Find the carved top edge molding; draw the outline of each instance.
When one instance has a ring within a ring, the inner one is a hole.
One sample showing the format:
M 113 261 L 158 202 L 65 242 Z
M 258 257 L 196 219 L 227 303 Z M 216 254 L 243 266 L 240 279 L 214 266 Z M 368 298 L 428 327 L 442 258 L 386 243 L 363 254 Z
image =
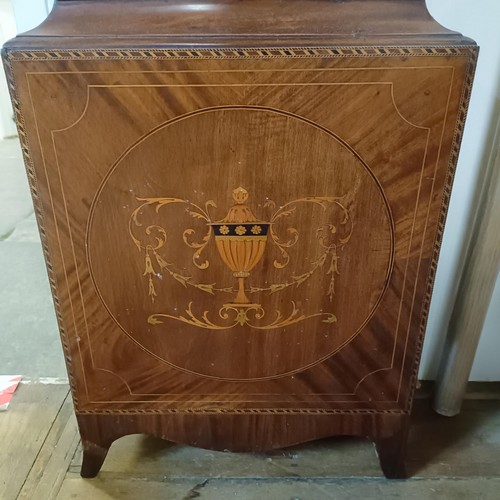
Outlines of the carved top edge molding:
M 355 57 L 389 57 L 428 56 L 477 56 L 478 49 L 477 45 L 455 45 L 457 46 L 428 47 L 406 46 L 382 47 L 366 46 L 338 47 L 268 48 L 228 48 L 178 49 L 97 49 L 53 50 L 29 50 L 15 49 L 6 51 L 7 58 L 11 61 L 85 60 L 158 59 L 170 59 L 174 60 L 193 59 L 265 59 L 288 58 L 332 58 Z

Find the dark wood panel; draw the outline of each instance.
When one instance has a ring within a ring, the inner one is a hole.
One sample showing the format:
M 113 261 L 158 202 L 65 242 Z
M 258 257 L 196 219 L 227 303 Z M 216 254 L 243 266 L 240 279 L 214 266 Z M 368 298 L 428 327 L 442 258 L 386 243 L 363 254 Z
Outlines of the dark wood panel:
M 139 16 L 137 12 L 137 2 L 130 0 L 63 0 L 57 2 L 51 17 L 39 27 L 29 33 L 30 36 L 67 36 L 84 35 L 88 37 L 98 37 L 124 35 L 128 36 L 175 35 L 248 36 L 254 38 L 261 34 L 277 36 L 324 35 L 338 35 L 354 34 L 358 36 L 375 35 L 445 35 L 455 34 L 433 20 L 426 10 L 424 0 L 349 0 L 341 2 L 334 2 L 327 0 L 246 0 L 235 2 L 231 0 L 199 1 L 195 3 L 184 0 L 141 0 Z M 387 16 L 389 10 L 393 15 Z

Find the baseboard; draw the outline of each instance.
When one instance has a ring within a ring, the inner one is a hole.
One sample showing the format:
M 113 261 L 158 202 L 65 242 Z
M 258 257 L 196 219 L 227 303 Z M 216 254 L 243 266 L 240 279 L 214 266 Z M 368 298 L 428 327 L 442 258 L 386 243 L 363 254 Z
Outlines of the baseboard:
M 468 382 L 465 397 L 466 400 L 500 400 L 500 381 L 494 381 L 490 382 Z M 434 396 L 435 388 L 435 381 L 425 380 L 418 381 L 415 398 L 420 399 L 430 399 Z

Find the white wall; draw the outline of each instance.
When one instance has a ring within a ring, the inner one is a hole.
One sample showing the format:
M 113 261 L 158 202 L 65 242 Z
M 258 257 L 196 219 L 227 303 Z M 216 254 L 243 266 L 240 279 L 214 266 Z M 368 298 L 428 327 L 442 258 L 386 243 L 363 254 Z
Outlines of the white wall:
M 500 362 L 499 362 L 500 348 L 500 278 L 497 282 L 483 330 L 482 336 L 473 367 L 470 380 L 489 381 L 500 381 Z
M 471 214 L 477 201 L 476 194 L 481 170 L 491 151 L 495 118 L 500 110 L 500 0 L 427 0 L 428 9 L 438 22 L 476 40 L 481 49 L 469 114 L 461 151 L 435 285 L 420 373 L 420 377 L 426 379 L 435 378 L 441 354 L 448 323 L 459 283 L 459 278 L 463 265 L 465 249 L 471 229 Z M 496 288 L 473 369 L 471 380 L 500 380 L 500 363 L 497 358 L 500 353 L 500 282 Z M 25 31 L 34 27 L 44 18 L 54 0 L 13 0 L 18 30 Z
M 0 46 L 6 41 L 14 36 L 18 33 L 26 31 L 36 26 L 46 17 L 52 6 L 54 0 L 0 0 Z M 6 81 L 3 69 L 0 72 L 0 139 L 16 135 L 17 131 L 13 119 L 13 115 Z
M 41 23 L 47 16 L 55 0 L 11 0 L 13 6 L 18 33 L 21 33 L 32 29 Z
M 422 379 L 435 379 L 448 324 L 462 271 L 466 243 L 471 232 L 471 213 L 476 203 L 477 190 L 481 170 L 490 156 L 500 105 L 500 0 L 427 0 L 429 11 L 438 22 L 476 40 L 481 47 L 474 86 L 447 221 L 431 307 L 420 373 Z M 491 351 L 500 354 L 500 336 L 494 322 L 500 308 L 500 293 L 497 285 L 497 292 L 491 305 L 489 317 L 484 329 L 471 380 L 500 380 L 500 364 Z

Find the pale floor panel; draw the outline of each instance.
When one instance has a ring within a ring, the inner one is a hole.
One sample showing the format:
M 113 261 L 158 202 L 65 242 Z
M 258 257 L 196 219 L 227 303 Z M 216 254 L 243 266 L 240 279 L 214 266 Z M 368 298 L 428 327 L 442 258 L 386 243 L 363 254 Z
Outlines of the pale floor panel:
M 19 222 L 28 216 L 33 212 L 33 208 L 26 174 L 22 159 L 22 155 L 18 138 L 5 140 L 0 140 L 0 173 L 1 177 L 0 188 L 0 240 L 3 240 L 11 234 Z
M 244 480 L 211 480 L 196 484 L 192 481 L 148 482 L 133 480 L 116 479 L 110 480 L 105 478 L 84 482 L 78 479 L 67 478 L 63 485 L 58 500 L 85 500 L 89 499 L 98 500 L 118 499 L 129 500 L 145 499 L 214 500 L 236 499 L 241 500 L 330 500 L 376 499 L 435 500 L 449 499 L 456 500 L 491 500 L 499 498 L 500 479 L 446 479 L 411 481 L 394 481 L 358 479 L 318 480 L 264 480 L 260 479 Z
M 50 377 L 67 378 L 53 305 L 41 246 L 18 139 L 0 140 L 0 374 L 21 374 L 28 377 Z
M 67 377 L 51 294 L 42 253 L 40 242 L 13 241 L 0 241 L 0 374 L 19 374 L 29 377 Z
M 400 498 L 404 499 L 497 500 L 500 496 L 500 401 L 466 401 L 463 413 L 455 418 L 440 417 L 431 411 L 427 400 L 417 401 L 409 445 L 409 467 L 412 477 L 405 481 L 389 481 L 382 476 L 372 444 L 364 440 L 348 438 L 332 438 L 266 454 L 237 454 L 204 450 L 174 444 L 150 437 L 137 435 L 124 437 L 113 444 L 99 476 L 94 479 L 80 479 L 81 451 L 75 420 L 67 386 L 32 384 L 19 387 L 9 411 L 0 414 L 0 437 L 3 447 L 0 463 L 0 500 L 27 499 L 149 499 L 261 500 L 382 499 Z

